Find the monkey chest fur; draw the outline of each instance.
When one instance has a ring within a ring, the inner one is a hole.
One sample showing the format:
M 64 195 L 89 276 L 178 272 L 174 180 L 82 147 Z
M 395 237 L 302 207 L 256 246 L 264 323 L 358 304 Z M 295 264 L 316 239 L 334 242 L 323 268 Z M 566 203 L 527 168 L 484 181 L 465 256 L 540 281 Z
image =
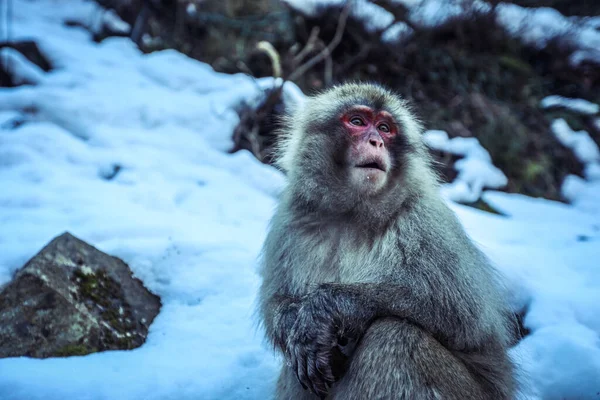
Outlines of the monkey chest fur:
M 391 279 L 397 281 L 403 279 L 402 267 L 403 261 L 403 253 L 398 245 L 397 236 L 390 234 L 385 234 L 374 240 L 367 237 L 360 237 L 354 232 L 348 232 L 334 229 L 330 230 L 321 230 L 318 235 L 305 235 L 298 240 L 293 252 L 288 253 L 290 257 L 287 272 L 294 288 L 304 288 L 308 291 L 315 284 L 331 282 L 343 283 L 366 282 L 378 282 Z

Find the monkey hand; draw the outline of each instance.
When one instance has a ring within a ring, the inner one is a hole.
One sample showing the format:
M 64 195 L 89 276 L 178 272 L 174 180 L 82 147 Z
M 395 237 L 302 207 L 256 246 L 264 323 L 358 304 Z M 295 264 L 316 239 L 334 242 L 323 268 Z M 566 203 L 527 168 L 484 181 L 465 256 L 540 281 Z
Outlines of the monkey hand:
M 339 320 L 333 300 L 326 291 L 319 289 L 304 298 L 291 332 L 288 337 L 286 354 L 289 358 L 289 364 L 296 373 L 301 385 L 323 399 L 326 396 L 330 385 L 340 378 L 342 370 L 339 365 L 344 363 L 344 356 L 337 345 L 343 345 Z

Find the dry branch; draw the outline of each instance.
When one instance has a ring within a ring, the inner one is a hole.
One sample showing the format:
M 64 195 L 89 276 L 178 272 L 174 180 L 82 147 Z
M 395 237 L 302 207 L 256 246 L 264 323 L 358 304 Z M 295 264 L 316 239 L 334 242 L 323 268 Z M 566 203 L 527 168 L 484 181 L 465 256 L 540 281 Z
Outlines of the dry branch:
M 294 57 L 293 61 L 294 65 L 297 65 L 304 60 L 304 59 L 310 52 L 314 50 L 320 31 L 320 27 L 314 27 L 311 31 L 309 38 L 306 44 L 302 50 Z
M 271 62 L 272 70 L 274 78 L 280 78 L 282 69 L 281 67 L 281 63 L 279 54 L 272 44 L 266 41 L 262 41 L 257 44 L 256 48 L 260 51 L 265 53 L 269 58 Z
M 336 31 L 333 39 L 324 49 L 315 56 L 300 66 L 289 76 L 288 80 L 294 81 L 306 73 L 311 68 L 318 63 L 326 58 L 331 56 L 332 51 L 338 46 L 342 38 L 350 11 L 352 2 L 350 1 L 346 3 L 346 4 L 340 15 Z

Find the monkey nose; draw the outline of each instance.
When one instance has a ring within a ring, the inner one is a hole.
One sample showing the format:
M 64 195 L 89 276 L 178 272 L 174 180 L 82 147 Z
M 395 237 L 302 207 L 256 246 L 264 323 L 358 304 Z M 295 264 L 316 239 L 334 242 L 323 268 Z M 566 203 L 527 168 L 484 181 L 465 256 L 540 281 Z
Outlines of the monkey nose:
M 371 135 L 368 140 L 371 145 L 377 148 L 379 148 L 383 147 L 384 143 L 382 138 L 378 135 Z

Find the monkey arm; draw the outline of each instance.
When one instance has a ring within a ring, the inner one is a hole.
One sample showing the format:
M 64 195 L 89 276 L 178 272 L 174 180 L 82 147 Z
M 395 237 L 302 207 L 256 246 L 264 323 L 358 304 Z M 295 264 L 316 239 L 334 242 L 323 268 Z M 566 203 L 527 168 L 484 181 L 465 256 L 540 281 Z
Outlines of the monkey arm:
M 275 294 L 263 303 L 263 307 L 264 323 L 267 335 L 273 345 L 283 352 L 285 352 L 288 335 L 295 323 L 299 307 L 299 300 L 296 298 L 279 294 Z
M 477 313 L 481 311 L 476 303 L 460 296 L 459 288 L 452 288 L 457 292 L 447 295 L 441 289 L 435 292 L 428 290 L 418 291 L 411 287 L 385 282 L 380 283 L 353 283 L 349 284 L 333 283 L 322 284 L 310 295 L 315 305 L 312 309 L 320 309 L 329 314 L 330 318 L 340 331 L 340 335 L 358 340 L 375 319 L 383 317 L 395 317 L 405 319 L 426 330 L 441 343 L 450 348 L 477 348 L 483 335 L 477 329 L 479 319 Z
M 320 284 L 315 290 L 304 297 L 297 312 L 297 316 L 287 341 L 287 354 L 300 382 L 314 393 L 323 398 L 327 393 L 329 384 L 336 380 L 333 373 L 334 365 L 334 351 L 340 338 L 358 340 L 375 319 L 383 317 L 395 317 L 404 319 L 429 332 L 442 344 L 451 349 L 476 349 L 483 335 L 477 331 L 476 316 L 472 315 L 475 309 L 464 305 L 455 304 L 461 299 L 455 295 L 452 301 L 441 292 L 418 291 L 398 284 L 386 283 L 360 283 L 350 284 L 332 283 Z

